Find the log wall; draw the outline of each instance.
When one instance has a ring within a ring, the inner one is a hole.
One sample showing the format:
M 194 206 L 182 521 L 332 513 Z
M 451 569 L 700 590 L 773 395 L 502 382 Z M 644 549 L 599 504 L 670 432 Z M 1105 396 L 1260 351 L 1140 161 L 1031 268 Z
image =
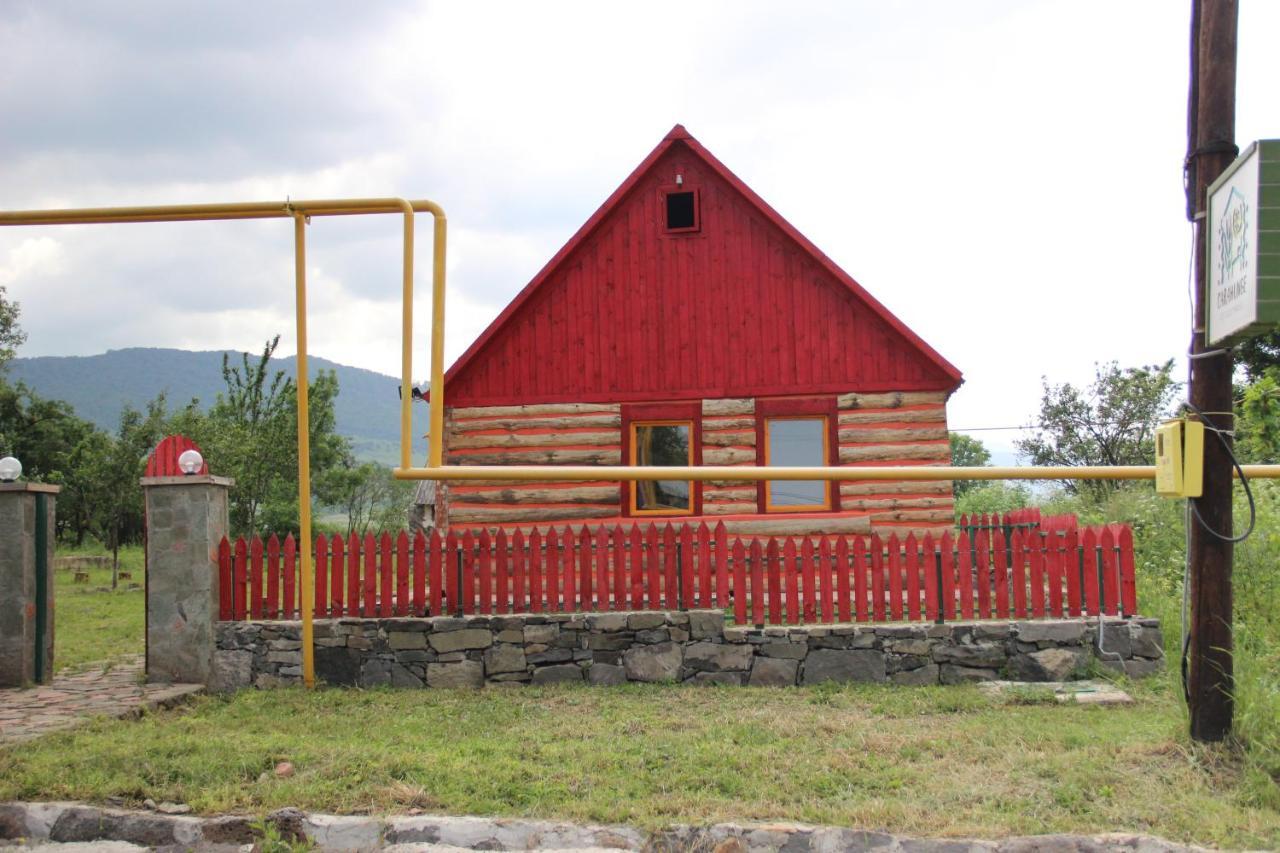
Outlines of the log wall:
M 620 404 L 568 403 L 456 408 L 446 410 L 446 464 L 539 464 L 622 465 L 622 412 Z M 760 514 L 757 484 L 731 481 L 709 481 L 701 484 L 703 515 L 724 522 L 731 533 L 769 535 L 836 533 L 943 533 L 954 524 L 951 484 L 945 481 L 912 482 L 894 481 L 847 482 L 839 484 L 838 512 Z M 511 529 L 566 522 L 575 527 L 688 520 L 684 517 L 629 517 L 616 481 L 568 483 L 498 480 L 445 484 L 439 491 L 436 522 L 447 530 Z M 946 465 L 950 462 L 944 392 L 901 392 L 868 394 L 850 393 L 837 396 L 838 444 L 833 450 L 834 463 L 847 466 Z M 751 398 L 703 399 L 701 409 L 702 462 L 706 465 L 754 466 L 764 453 L 757 445 L 756 401 Z

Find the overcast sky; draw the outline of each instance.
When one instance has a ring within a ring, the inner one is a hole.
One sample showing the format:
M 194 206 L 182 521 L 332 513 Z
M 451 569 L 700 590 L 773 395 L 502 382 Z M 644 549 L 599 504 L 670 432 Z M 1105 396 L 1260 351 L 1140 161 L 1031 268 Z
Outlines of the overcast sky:
M 396 195 L 437 200 L 449 214 L 448 360 L 455 359 L 677 121 L 966 375 L 949 409 L 952 427 L 1000 427 L 1033 421 L 1042 378 L 1088 382 L 1095 362 L 1154 364 L 1186 351 L 1190 230 L 1183 213 L 1189 0 L 939 0 L 932 2 L 359 3 L 4 0 L 0 13 L 0 209 Z M 21 304 L 26 356 L 86 354 L 133 346 L 255 350 L 279 332 L 282 355 L 294 352 L 291 225 L 282 221 L 26 228 L 0 230 L 0 281 Z M 340 362 L 398 375 L 400 223 L 394 216 L 315 221 L 309 230 L 310 351 Z M 1241 0 L 1237 141 L 1280 135 L 1275 92 L 1280 79 L 1280 2 Z M 421 217 L 415 376 L 427 374 L 430 218 Z M 1011 447 L 1016 432 L 974 433 L 995 449 Z

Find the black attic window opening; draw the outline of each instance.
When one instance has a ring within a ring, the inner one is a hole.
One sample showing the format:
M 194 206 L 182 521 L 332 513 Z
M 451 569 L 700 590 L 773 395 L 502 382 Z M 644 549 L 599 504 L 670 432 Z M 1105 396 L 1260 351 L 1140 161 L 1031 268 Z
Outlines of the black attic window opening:
M 686 230 L 696 228 L 697 224 L 696 215 L 696 199 L 694 191 L 685 191 L 683 192 L 671 192 L 666 195 L 666 226 L 668 230 Z

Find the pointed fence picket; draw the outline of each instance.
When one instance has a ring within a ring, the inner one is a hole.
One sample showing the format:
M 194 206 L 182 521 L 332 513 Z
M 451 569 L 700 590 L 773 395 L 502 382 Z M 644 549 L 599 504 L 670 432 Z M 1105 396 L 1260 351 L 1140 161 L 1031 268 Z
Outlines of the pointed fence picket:
M 1023 619 L 1137 612 L 1133 535 L 1126 525 L 1054 528 L 986 525 L 962 527 L 958 536 L 831 536 L 739 537 L 702 523 L 542 529 L 452 534 L 318 535 L 313 543 L 314 616 L 335 618 L 714 608 L 730 611 L 738 624 L 810 624 L 839 622 L 942 621 L 978 618 Z M 218 548 L 219 616 L 224 620 L 298 618 L 299 562 L 294 537 L 222 540 Z

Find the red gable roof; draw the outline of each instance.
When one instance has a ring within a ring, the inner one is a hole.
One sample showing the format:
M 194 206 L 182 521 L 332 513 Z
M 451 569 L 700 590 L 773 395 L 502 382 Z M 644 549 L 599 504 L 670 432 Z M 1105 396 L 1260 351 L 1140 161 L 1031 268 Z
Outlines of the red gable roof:
M 452 406 L 511 405 L 545 402 L 594 402 L 890 390 L 955 390 L 963 380 L 960 372 L 909 329 L 724 166 L 678 124 L 450 368 L 445 378 L 446 400 Z M 695 232 L 666 232 L 664 193 L 696 190 L 701 224 Z

